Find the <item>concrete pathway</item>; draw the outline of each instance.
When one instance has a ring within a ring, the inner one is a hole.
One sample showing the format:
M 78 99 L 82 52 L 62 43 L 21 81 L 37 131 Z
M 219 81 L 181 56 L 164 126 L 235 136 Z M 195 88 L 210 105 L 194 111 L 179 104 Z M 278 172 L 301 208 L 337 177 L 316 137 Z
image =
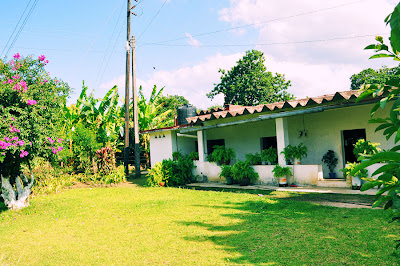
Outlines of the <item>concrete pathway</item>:
M 349 188 L 331 187 L 283 187 L 263 185 L 254 185 L 246 186 L 232 185 L 228 185 L 221 183 L 193 183 L 186 186 L 193 187 L 211 188 L 234 189 L 259 190 L 280 191 L 299 192 L 312 193 L 335 194 L 361 195 L 375 195 L 378 190 L 376 189 L 372 189 L 362 192 L 359 190 L 353 190 Z

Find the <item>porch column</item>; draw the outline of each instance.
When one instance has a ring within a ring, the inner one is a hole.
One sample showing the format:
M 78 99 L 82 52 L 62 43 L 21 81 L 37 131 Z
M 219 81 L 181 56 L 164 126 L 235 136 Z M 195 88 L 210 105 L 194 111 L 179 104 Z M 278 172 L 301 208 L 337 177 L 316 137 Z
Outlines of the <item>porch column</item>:
M 278 153 L 278 164 L 282 165 L 286 165 L 286 161 L 284 155 L 282 154 L 281 153 L 285 147 L 289 144 L 289 139 L 287 122 L 287 118 L 283 117 L 284 118 L 277 118 L 275 119 L 276 127 L 277 147 Z
M 198 148 L 199 160 L 201 162 L 205 162 L 208 150 L 207 152 L 207 144 L 206 146 L 207 140 L 206 135 L 206 131 L 202 130 L 198 130 L 197 133 Z

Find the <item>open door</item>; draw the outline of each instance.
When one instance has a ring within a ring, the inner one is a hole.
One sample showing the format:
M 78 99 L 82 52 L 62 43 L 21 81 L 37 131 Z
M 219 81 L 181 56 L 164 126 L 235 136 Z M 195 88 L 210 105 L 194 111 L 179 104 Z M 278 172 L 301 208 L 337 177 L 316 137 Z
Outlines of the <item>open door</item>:
M 358 160 L 357 159 L 353 152 L 354 146 L 354 145 L 359 139 L 363 139 L 366 140 L 366 133 L 365 129 L 355 129 L 353 130 L 346 130 L 342 131 L 342 143 L 344 158 L 343 157 L 343 161 L 345 165 L 347 162 L 355 162 Z

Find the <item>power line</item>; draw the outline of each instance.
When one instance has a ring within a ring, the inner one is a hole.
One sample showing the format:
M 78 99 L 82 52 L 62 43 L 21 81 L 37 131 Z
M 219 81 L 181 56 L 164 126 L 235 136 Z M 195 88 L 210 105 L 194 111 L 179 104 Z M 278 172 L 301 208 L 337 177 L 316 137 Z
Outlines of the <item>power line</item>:
M 256 46 L 269 46 L 276 45 L 297 44 L 309 43 L 324 42 L 335 41 L 340 40 L 355 39 L 360 38 L 380 36 L 385 35 L 389 35 L 387 34 L 370 34 L 366 35 L 353 36 L 345 37 L 338 37 L 326 39 L 308 40 L 299 41 L 281 42 L 265 43 L 243 44 L 228 44 L 206 45 L 199 45 L 194 47 L 235 47 Z M 173 44 L 151 43 L 144 43 L 142 42 L 143 45 L 148 46 L 152 45 L 159 46 L 181 47 L 193 47 L 193 45 L 187 44 Z
M 137 42 L 141 37 L 147 30 L 157 16 L 165 5 L 168 0 L 164 0 L 163 4 L 162 5 L 157 12 L 153 17 L 146 27 L 143 31 L 139 36 L 137 39 Z
M 366 0 L 359 0 L 357 1 L 352 2 L 345 4 L 339 5 L 312 11 L 300 13 L 293 15 L 286 16 L 274 19 L 248 24 L 243 25 L 219 30 L 192 35 L 192 37 L 196 37 L 208 35 L 233 30 L 239 29 L 252 26 L 264 24 L 281 20 L 307 15 L 321 12 L 338 8 L 346 6 L 365 1 Z M 187 37 L 182 37 L 163 41 L 159 41 L 151 44 L 157 44 L 182 40 L 190 38 L 186 36 Z
M 32 1 L 33 0 L 30 0 L 27 5 L 18 22 L 15 27 L 2 52 L 1 55 L 3 54 L 11 40 L 12 38 L 13 40 L 4 56 L 6 58 L 10 50 L 13 46 L 18 38 L 21 31 L 25 25 L 27 21 L 27 20 L 32 12 L 32 11 L 36 5 L 38 0 L 35 0 L 34 4 L 33 4 L 28 12 L 29 13 L 25 16 L 25 14 L 29 7 Z M 19 27 L 20 23 L 24 16 L 26 17 L 25 18 L 22 23 L 20 27 Z M 14 34 L 16 31 L 18 32 L 14 35 Z
M 32 0 L 30 0 L 25 8 L 25 9 L 20 18 L 18 22 L 15 26 L 13 31 L 9 38 L 0 55 L 1 56 L 4 52 L 6 48 L 11 40 L 14 34 L 17 29 L 19 24 L 24 16 Z

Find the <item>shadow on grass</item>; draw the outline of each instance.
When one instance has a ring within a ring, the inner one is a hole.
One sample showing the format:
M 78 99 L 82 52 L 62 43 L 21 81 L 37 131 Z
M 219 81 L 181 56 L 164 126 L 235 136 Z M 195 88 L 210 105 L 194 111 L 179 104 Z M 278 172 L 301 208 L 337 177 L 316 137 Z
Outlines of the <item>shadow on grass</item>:
M 394 246 L 393 241 L 386 236 L 389 232 L 383 234 L 381 230 L 388 230 L 395 235 L 399 227 L 393 226 L 388 229 L 387 218 L 383 213 L 373 210 L 345 209 L 321 206 L 305 202 L 282 199 L 271 199 L 271 197 L 260 197 L 260 199 L 238 203 L 225 202 L 222 206 L 203 205 L 204 208 L 210 208 L 210 212 L 216 212 L 212 209 L 222 209 L 220 219 L 215 219 L 204 222 L 190 222 L 180 221 L 179 223 L 186 226 L 192 226 L 205 229 L 205 233 L 185 238 L 189 241 L 205 242 L 210 241 L 230 255 L 226 259 L 227 263 L 247 264 L 296 265 L 344 264 L 357 265 L 398 265 L 399 259 L 390 255 Z
M 189 189 L 208 191 L 215 191 L 222 192 L 241 193 L 261 195 L 267 195 L 271 198 L 279 199 L 300 201 L 317 203 L 320 202 L 330 202 L 345 203 L 362 205 L 367 206 L 372 206 L 376 198 L 374 195 L 350 194 L 321 193 L 297 192 L 280 192 L 269 190 L 257 190 L 230 188 L 216 188 L 194 187 L 185 187 Z

